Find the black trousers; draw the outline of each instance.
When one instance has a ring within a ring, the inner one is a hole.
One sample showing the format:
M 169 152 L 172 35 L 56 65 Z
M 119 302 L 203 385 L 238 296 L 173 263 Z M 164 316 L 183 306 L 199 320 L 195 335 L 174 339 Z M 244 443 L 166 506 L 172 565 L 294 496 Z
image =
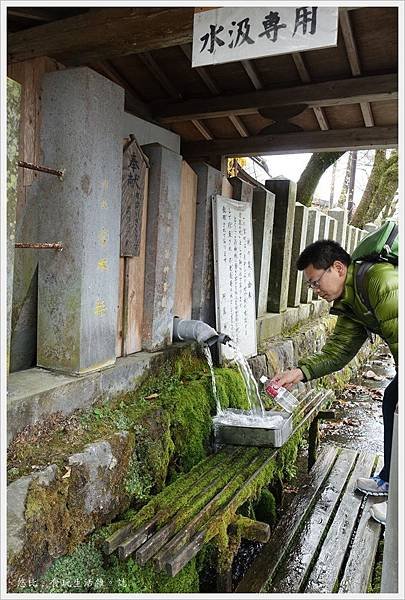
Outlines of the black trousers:
M 389 481 L 391 454 L 394 415 L 398 400 L 398 374 L 395 377 L 387 387 L 384 394 L 382 411 L 383 409 L 384 440 L 384 465 L 379 475 L 379 477 L 385 481 Z

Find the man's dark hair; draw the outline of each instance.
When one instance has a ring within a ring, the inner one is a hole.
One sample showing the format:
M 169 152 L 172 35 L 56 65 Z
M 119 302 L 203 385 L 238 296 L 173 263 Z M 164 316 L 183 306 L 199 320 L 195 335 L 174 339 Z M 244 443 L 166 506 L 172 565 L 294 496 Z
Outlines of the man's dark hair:
M 317 269 L 327 269 L 337 260 L 348 266 L 351 261 L 350 255 L 337 242 L 330 240 L 320 240 L 311 244 L 305 248 L 298 258 L 297 263 L 297 268 L 300 272 L 312 264 Z

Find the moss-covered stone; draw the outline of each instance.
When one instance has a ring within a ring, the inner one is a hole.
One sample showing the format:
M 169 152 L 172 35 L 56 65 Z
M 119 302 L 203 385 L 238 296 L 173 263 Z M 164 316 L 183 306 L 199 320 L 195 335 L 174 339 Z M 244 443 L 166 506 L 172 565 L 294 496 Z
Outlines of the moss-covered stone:
M 265 487 L 261 492 L 260 496 L 258 500 L 255 504 L 253 508 L 256 520 L 261 521 L 267 523 L 272 527 L 274 526 L 277 517 L 276 512 L 276 501 L 274 495 Z

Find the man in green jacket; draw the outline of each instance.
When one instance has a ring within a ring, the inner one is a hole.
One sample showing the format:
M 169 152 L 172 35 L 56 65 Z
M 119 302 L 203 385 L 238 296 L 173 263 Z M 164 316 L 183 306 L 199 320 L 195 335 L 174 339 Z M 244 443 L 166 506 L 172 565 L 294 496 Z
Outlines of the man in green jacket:
M 328 240 L 320 240 L 308 246 L 300 255 L 297 262 L 297 269 L 303 271 L 307 285 L 316 291 L 320 297 L 334 304 L 329 313 L 338 315 L 334 331 L 320 351 L 299 361 L 298 367 L 276 375 L 271 382 L 288 388 L 301 381 L 307 381 L 318 378 L 342 369 L 358 352 L 370 333 L 376 333 L 387 342 L 397 367 L 398 363 L 398 271 L 396 266 L 386 262 L 374 263 L 365 274 L 365 288 L 372 311 L 362 303 L 355 289 L 355 274 L 356 264 L 351 262 L 350 256 L 338 243 Z M 357 488 L 366 494 L 381 496 L 388 496 L 392 436 L 394 415 L 398 399 L 398 381 L 396 376 L 385 390 L 383 402 L 384 440 L 384 466 L 377 477 L 357 479 Z M 386 503 L 375 505 L 373 517 L 381 522 L 385 522 Z

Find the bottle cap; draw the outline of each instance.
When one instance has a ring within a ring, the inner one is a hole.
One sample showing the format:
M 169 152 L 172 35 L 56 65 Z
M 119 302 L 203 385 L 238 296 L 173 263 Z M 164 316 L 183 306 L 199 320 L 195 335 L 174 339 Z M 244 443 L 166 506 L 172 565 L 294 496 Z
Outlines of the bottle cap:
M 276 387 L 271 385 L 269 385 L 265 387 L 267 393 L 274 398 L 276 398 L 278 394 L 279 390 L 280 389 Z
M 268 377 L 264 375 L 260 377 L 260 382 L 264 384 L 265 383 L 268 381 Z

